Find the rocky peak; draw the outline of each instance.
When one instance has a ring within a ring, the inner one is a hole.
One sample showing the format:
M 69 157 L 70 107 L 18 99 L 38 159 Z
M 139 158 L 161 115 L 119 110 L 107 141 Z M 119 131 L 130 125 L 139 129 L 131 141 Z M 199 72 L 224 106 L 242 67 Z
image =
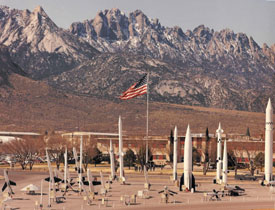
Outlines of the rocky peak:
M 10 53 L 15 62 L 16 62 L 34 78 L 42 77 L 60 71 L 64 71 L 64 69 L 74 67 L 79 62 L 92 56 L 96 51 L 87 43 L 72 35 L 71 33 L 60 28 L 51 20 L 42 7 L 38 6 L 31 12 L 27 10 L 12 10 L 5 7 L 5 17 L 0 25 L 0 44 L 3 44 L 9 47 Z M 37 59 L 35 60 L 31 59 L 33 55 Z
M 108 26 L 112 32 L 116 35 L 115 38 L 116 39 L 120 40 L 124 40 L 128 38 L 129 36 L 128 28 L 129 24 L 128 19 L 125 15 L 125 14 L 120 11 L 119 9 L 115 8 L 106 11 L 106 17 L 108 22 Z
M 275 64 L 275 44 L 271 45 L 271 47 L 270 47 L 265 43 L 264 42 L 262 49 L 263 52 L 265 56 L 266 56 L 270 59 L 273 64 Z
M 93 46 L 102 52 L 117 52 L 128 51 L 132 53 L 144 53 L 155 58 L 176 60 L 184 63 L 187 59 L 192 58 L 197 62 L 201 64 L 202 60 L 208 60 L 220 62 L 219 59 L 229 59 L 236 58 L 240 60 L 249 58 L 254 59 L 254 62 L 265 58 L 261 49 L 251 36 L 249 39 L 245 33 L 234 33 L 231 29 L 226 29 L 219 31 L 215 31 L 203 25 L 198 26 L 193 30 L 188 30 L 185 34 L 180 27 L 174 27 L 170 28 L 162 26 L 158 19 L 154 19 L 148 18 L 140 9 L 130 13 L 128 17 L 118 9 L 113 9 L 98 13 L 96 17 L 87 24 L 87 22 L 72 24 L 70 31 L 88 41 Z
M 146 28 L 150 25 L 150 22 L 147 16 L 140 10 L 137 10 L 129 14 L 129 19 L 130 23 L 134 25 L 135 27 L 139 32 L 139 34 L 142 34 Z
M 46 12 L 44 10 L 41 6 L 38 5 L 33 11 L 33 13 L 35 13 L 39 14 L 43 16 L 47 16 Z
M 236 39 L 236 35 L 233 30 L 229 29 L 224 29 L 219 32 L 215 32 L 215 36 L 218 37 L 220 37 L 220 40 L 224 43 L 234 41 Z
M 254 40 L 250 35 L 249 39 L 249 43 L 250 49 L 254 52 L 256 52 L 260 50 L 261 49 L 258 44 L 254 41 Z
M 0 5 L 0 19 L 5 18 L 5 17 L 7 14 L 9 10 L 9 7 L 3 6 Z

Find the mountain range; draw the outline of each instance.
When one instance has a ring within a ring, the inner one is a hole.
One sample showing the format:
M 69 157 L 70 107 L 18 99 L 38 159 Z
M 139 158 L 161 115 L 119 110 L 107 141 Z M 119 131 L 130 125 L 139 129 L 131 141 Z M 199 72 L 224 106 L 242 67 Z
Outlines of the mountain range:
M 98 12 L 94 19 L 73 23 L 67 31 L 57 26 L 39 5 L 33 12 L 11 9 L 5 6 L 0 6 L 0 43 L 7 46 L 12 59 L 30 78 L 47 81 L 52 87 L 79 95 L 94 96 L 116 101 L 119 95 L 146 73 L 150 72 L 149 88 L 150 92 L 150 100 L 154 101 L 222 108 L 255 111 L 264 111 L 268 96 L 275 102 L 274 86 L 275 82 L 275 44 L 269 47 L 265 44 L 261 47 L 250 37 L 243 33 L 235 33 L 229 29 L 215 31 L 203 25 L 198 26 L 193 30 L 184 31 L 177 26 L 171 28 L 162 26 L 158 19 L 150 19 L 140 10 L 133 11 L 127 16 L 117 8 Z

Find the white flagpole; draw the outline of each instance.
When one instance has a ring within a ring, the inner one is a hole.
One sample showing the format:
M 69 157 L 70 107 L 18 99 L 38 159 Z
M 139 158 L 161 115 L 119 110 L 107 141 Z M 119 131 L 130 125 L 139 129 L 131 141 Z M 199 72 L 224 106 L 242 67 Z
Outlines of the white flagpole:
M 149 118 L 148 120 L 149 116 L 149 73 L 148 71 L 147 78 L 147 112 L 146 127 L 146 162 L 147 164 L 149 159 L 148 155 L 149 157 L 148 144 L 148 138 L 149 122 Z

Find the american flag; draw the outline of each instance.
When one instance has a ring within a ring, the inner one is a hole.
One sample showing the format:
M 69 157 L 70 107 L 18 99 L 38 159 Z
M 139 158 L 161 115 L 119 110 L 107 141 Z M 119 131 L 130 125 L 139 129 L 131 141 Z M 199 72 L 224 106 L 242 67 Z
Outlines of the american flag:
M 123 92 L 121 96 L 120 97 L 121 100 L 127 100 L 147 93 L 147 74 L 145 74 L 139 81 L 131 86 L 127 91 Z

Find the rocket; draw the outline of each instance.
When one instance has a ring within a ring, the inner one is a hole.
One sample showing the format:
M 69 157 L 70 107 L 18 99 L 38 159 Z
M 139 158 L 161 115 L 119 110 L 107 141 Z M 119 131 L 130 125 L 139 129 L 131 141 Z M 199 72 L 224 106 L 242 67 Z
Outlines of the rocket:
M 81 136 L 80 143 L 80 156 L 79 169 L 78 173 L 79 179 L 79 191 L 81 194 L 82 190 L 82 182 L 81 184 L 82 180 L 82 170 L 83 154 L 83 136 Z
M 227 180 L 228 164 L 227 149 L 226 139 L 224 142 L 224 146 L 223 161 L 223 173 L 222 180 L 225 185 L 227 184 Z
M 55 201 L 56 199 L 56 194 L 55 181 L 55 177 L 53 176 L 53 172 L 51 166 L 51 164 L 47 149 L 46 150 L 46 154 L 48 166 L 50 176 L 49 179 L 49 190 L 48 203 L 48 207 L 51 207 L 51 192 L 53 193 L 53 197 Z
M 221 127 L 221 123 L 219 123 L 219 126 L 217 130 L 216 131 L 218 140 L 217 141 L 217 158 L 216 162 L 217 162 L 216 180 L 219 181 L 220 181 L 221 177 L 221 172 L 222 158 L 221 160 L 222 147 L 221 140 L 222 140 L 221 136 L 224 131 L 223 131 Z
M 68 179 L 67 175 L 68 171 L 67 173 L 68 168 L 67 155 L 67 147 L 65 148 L 64 159 L 64 188 L 66 193 L 67 189 L 67 177 Z
M 266 108 L 266 116 L 265 135 L 265 180 L 269 183 L 272 179 L 273 157 L 273 109 L 272 107 L 270 97 Z
M 101 181 L 101 185 L 104 190 L 105 188 L 105 184 L 103 174 L 101 169 L 100 173 Z
M 87 169 L 87 177 L 89 186 L 89 190 L 90 192 L 94 192 L 93 177 L 91 172 L 90 169 Z
M 177 179 L 177 127 L 175 127 L 174 132 L 174 144 L 173 159 L 173 180 L 176 181 Z
M 79 169 L 78 155 L 77 154 L 76 149 L 77 148 L 73 147 L 73 154 L 75 161 L 75 171 L 78 171 Z
M 115 178 L 115 167 L 114 152 L 113 147 L 112 140 L 110 140 L 110 156 L 111 170 L 111 179 L 114 180 Z
M 191 137 L 190 126 L 188 125 L 186 133 L 184 148 L 184 184 L 187 189 L 188 187 L 188 190 L 191 190 L 192 186 L 192 139 Z
M 5 182 L 2 188 L 2 192 L 4 192 L 4 191 L 7 187 L 8 189 L 9 192 L 8 192 L 10 196 L 15 193 L 13 191 L 13 189 L 12 191 L 11 185 L 15 185 L 16 187 L 16 183 L 10 180 L 8 176 L 8 173 L 6 169 L 4 169 L 4 176 Z
M 124 174 L 123 167 L 124 169 L 123 158 L 124 154 L 123 153 L 123 148 L 122 133 L 122 125 L 121 116 L 119 116 L 118 128 L 119 134 L 119 151 L 120 167 L 120 177 L 121 179 L 124 178 Z

